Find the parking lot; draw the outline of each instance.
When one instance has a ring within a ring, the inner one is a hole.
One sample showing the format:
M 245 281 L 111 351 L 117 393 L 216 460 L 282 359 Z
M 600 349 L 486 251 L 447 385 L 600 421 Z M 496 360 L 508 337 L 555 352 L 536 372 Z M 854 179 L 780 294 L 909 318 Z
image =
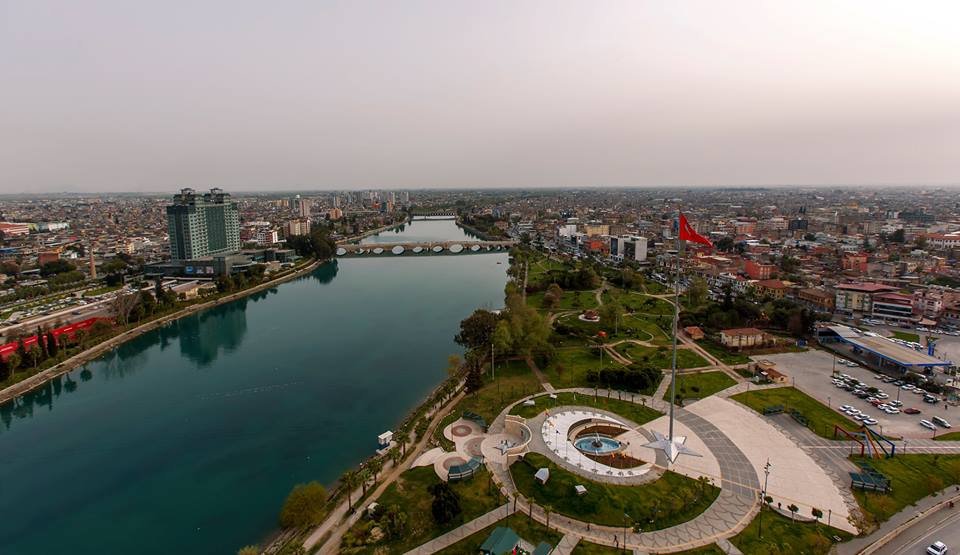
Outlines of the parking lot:
M 950 422 L 951 412 L 960 413 L 960 408 L 949 408 L 943 402 L 933 405 L 923 402 L 923 396 L 904 390 L 889 383 L 885 383 L 875 377 L 876 373 L 868 369 L 860 367 L 855 368 L 842 365 L 838 361 L 842 359 L 820 349 L 811 349 L 805 352 L 757 356 L 755 360 L 770 360 L 776 364 L 777 369 L 791 378 L 796 387 L 837 411 L 843 405 L 848 405 L 877 420 L 873 428 L 881 433 L 909 438 L 930 438 L 935 433 L 921 426 L 920 419 L 930 420 L 934 416 L 939 416 Z M 901 409 L 912 408 L 920 409 L 921 414 L 887 414 L 873 406 L 869 402 L 835 386 L 831 378 L 834 369 L 864 383 L 869 387 L 875 387 L 889 396 L 886 401 L 898 399 L 904 403 Z M 936 434 L 948 431 L 938 427 Z

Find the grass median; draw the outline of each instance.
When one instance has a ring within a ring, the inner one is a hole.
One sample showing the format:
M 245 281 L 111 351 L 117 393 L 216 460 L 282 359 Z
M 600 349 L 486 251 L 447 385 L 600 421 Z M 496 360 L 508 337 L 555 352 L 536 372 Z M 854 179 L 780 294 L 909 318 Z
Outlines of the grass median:
M 807 419 L 809 428 L 816 434 L 824 438 L 833 439 L 834 426 L 840 426 L 848 430 L 854 430 L 861 426 L 797 389 L 792 387 L 782 387 L 750 391 L 735 395 L 730 398 L 753 409 L 762 414 L 764 409 L 776 406 L 783 406 L 785 411 L 796 410 Z
M 532 418 L 553 407 L 562 406 L 584 406 L 606 410 L 620 415 L 636 424 L 641 425 L 658 418 L 662 413 L 644 405 L 614 398 L 608 398 L 599 392 L 597 396 L 571 392 L 561 392 L 556 394 L 557 398 L 552 400 L 547 394 L 536 397 L 534 406 L 516 405 L 509 413 L 528 418 Z

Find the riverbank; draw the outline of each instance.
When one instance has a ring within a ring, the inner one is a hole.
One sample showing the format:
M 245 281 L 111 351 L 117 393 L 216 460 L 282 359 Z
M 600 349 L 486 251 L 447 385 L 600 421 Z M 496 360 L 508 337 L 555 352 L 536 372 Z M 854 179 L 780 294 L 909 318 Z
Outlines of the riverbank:
M 255 286 L 201 303 L 188 306 L 169 314 L 144 323 L 110 338 L 34 375 L 0 390 L 0 403 L 4 403 L 33 390 L 49 381 L 97 358 L 106 352 L 145 333 L 158 328 L 168 323 L 209 308 L 216 307 L 259 292 L 311 272 L 327 261 L 316 260 L 303 267 Z

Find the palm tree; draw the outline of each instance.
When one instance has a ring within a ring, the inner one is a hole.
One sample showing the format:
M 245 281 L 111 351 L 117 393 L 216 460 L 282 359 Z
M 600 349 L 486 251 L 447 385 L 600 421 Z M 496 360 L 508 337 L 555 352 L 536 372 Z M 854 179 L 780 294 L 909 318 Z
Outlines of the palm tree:
M 348 506 L 352 507 L 352 492 L 357 486 L 359 479 L 359 475 L 357 471 L 351 470 L 347 470 L 342 476 L 341 480 L 347 492 L 348 500 Z
M 378 480 L 378 474 L 382 471 L 384 463 L 382 457 L 374 457 L 367 463 L 367 467 L 373 475 L 373 478 L 375 482 Z
M 790 510 L 791 516 L 791 521 L 795 520 L 795 513 L 800 509 L 794 504 L 790 504 L 788 507 L 789 512 Z
M 546 517 L 546 526 L 549 530 L 550 524 L 550 515 L 553 510 L 553 507 L 548 504 L 543 506 L 543 510 L 545 511 Z
M 366 468 L 361 468 L 357 473 L 362 489 L 362 497 L 366 496 L 368 484 L 370 476 L 370 471 Z

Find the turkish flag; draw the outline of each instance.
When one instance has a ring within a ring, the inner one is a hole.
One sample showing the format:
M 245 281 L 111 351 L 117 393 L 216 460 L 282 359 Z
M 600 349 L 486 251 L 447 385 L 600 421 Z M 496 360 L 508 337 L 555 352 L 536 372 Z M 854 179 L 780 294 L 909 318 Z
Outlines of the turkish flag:
M 713 243 L 696 232 L 681 212 L 679 215 L 679 239 L 703 244 L 708 246 L 713 247 Z

